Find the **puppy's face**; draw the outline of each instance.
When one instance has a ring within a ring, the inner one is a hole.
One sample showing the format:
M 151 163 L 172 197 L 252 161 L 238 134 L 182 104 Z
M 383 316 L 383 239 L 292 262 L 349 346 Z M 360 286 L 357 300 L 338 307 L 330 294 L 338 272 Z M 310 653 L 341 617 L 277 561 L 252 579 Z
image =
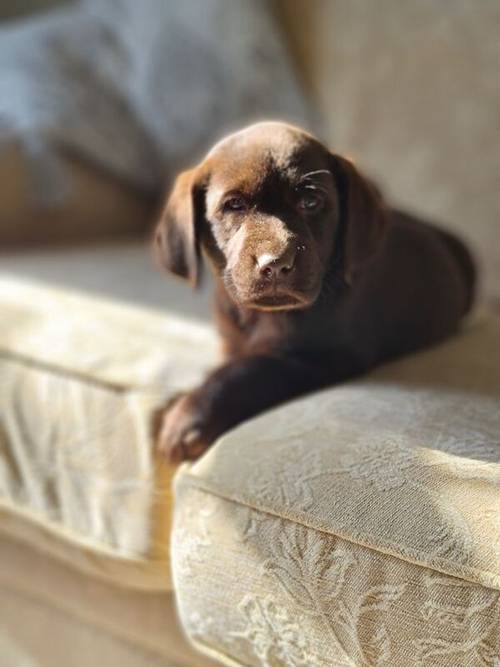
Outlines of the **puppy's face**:
M 265 310 L 283 310 L 306 308 L 314 302 L 320 293 L 325 276 L 335 258 L 346 274 L 351 260 L 347 246 L 346 216 L 355 216 L 356 202 L 349 202 L 353 195 L 367 199 L 362 206 L 379 210 L 377 191 L 360 177 L 349 162 L 331 154 L 314 138 L 298 129 L 281 123 L 260 123 L 228 137 L 216 145 L 199 166 L 181 175 L 175 185 L 158 228 L 156 240 L 164 264 L 173 272 L 196 281 L 201 245 L 234 302 L 243 307 Z M 369 238 L 357 241 L 361 250 L 372 243 L 373 229 L 367 231 Z
M 338 204 L 334 179 L 329 167 L 327 152 L 309 136 L 286 126 L 267 125 L 251 128 L 230 137 L 212 149 L 207 160 L 210 177 L 206 187 L 204 244 L 206 251 L 222 276 L 227 290 L 236 302 L 245 307 L 264 309 L 290 309 L 308 307 L 318 296 L 331 253 L 338 220 Z

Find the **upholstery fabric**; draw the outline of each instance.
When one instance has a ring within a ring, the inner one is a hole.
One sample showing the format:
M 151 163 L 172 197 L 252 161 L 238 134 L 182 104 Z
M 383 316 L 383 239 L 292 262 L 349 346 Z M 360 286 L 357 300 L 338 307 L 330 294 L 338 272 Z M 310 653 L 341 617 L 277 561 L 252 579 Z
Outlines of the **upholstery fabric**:
M 99 580 L 22 543 L 1 535 L 0 540 L 0 661 L 1 667 L 88 667 L 92 665 L 107 667 L 207 667 L 214 664 L 193 649 L 182 635 L 177 618 L 173 593 L 165 590 L 138 590 Z
M 312 395 L 254 419 L 223 437 L 212 450 L 193 466 L 183 466 L 176 477 L 176 498 L 172 553 L 173 576 L 182 622 L 193 642 L 227 664 L 274 667 L 387 665 L 391 667 L 492 667 L 500 662 L 500 453 L 500 317 L 483 315 L 471 322 L 460 335 L 446 343 L 381 368 L 363 379 Z
M 168 573 L 170 560 L 182 624 L 193 643 L 215 659 L 229 665 L 300 666 L 386 665 L 390 667 L 495 667 L 500 658 L 500 461 L 500 318 L 486 315 L 473 319 L 459 336 L 440 346 L 386 366 L 363 379 L 306 397 L 251 421 L 228 434 L 196 464 L 183 466 L 176 480 L 175 522 L 170 554 L 168 547 L 171 501 L 168 491 L 173 469 L 159 466 L 152 453 L 150 428 L 153 411 L 172 394 L 194 384 L 217 358 L 217 342 L 210 328 L 192 322 L 2 277 L 0 284 L 0 536 L 0 618 L 0 643 L 8 632 L 8 652 L 29 661 L 42 646 L 47 667 L 62 663 L 61 650 L 70 645 L 109 657 L 108 664 L 154 664 L 197 665 L 177 640 Z M 50 646 L 42 640 L 58 627 L 67 640 Z M 24 617 L 26 628 L 8 622 L 7 608 Z M 144 633 L 137 632 L 137 618 L 144 618 Z M 66 664 L 80 666 L 77 653 Z
M 92 664 L 110 667 L 208 667 L 213 663 L 190 648 L 179 627 L 169 574 L 170 486 L 173 469 L 154 458 L 150 430 L 153 411 L 172 394 L 196 382 L 217 356 L 217 341 L 208 327 L 190 321 L 16 280 L 3 275 L 0 280 L 0 498 L 0 667 L 87 667 Z
M 155 460 L 151 435 L 154 411 L 174 394 L 196 383 L 217 357 L 217 341 L 207 326 L 49 288 L 39 287 L 4 277 L 0 278 L 0 310 L 3 318 L 0 333 L 0 531 L 68 562 L 91 575 L 124 586 L 150 590 L 166 590 L 170 587 L 168 557 L 172 467 Z

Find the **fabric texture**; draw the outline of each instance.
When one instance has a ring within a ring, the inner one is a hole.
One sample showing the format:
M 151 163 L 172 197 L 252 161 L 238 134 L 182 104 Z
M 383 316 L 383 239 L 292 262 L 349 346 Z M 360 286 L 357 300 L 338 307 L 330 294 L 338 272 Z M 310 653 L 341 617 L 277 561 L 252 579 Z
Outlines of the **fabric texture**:
M 268 0 L 141 0 L 81 0 L 61 9 L 6 24 L 0 28 L 0 136 L 17 137 L 30 161 L 34 190 L 42 201 L 52 203 L 64 195 L 65 181 L 53 147 L 61 144 L 143 190 L 154 191 L 165 188 L 165 176 L 173 177 L 179 168 L 200 155 L 218 136 L 240 125 L 272 115 L 307 124 L 309 114 Z
M 327 390 L 274 410 L 225 435 L 195 466 L 183 466 L 176 479 L 176 498 L 172 553 L 173 576 L 183 625 L 194 643 L 228 664 L 277 666 L 384 665 L 398 667 L 493 667 L 500 659 L 500 360 L 498 353 L 500 318 L 484 315 L 471 322 L 459 336 L 432 349 L 380 368 L 362 380 Z
M 153 411 L 173 394 L 196 383 L 216 357 L 218 344 L 210 328 L 190 321 L 17 280 L 3 275 L 0 279 L 0 487 L 0 660 L 1 667 L 87 667 L 92 664 L 114 667 L 205 667 L 214 664 L 190 648 L 179 627 L 170 580 L 169 549 L 172 468 L 154 457 L 151 431 Z
M 150 429 L 154 410 L 175 392 L 193 386 L 217 359 L 217 340 L 210 328 L 194 322 L 4 278 L 0 278 L 0 308 L 4 319 L 0 335 L 0 526 L 2 561 L 11 564 L 0 573 L 3 608 L 17 609 L 26 621 L 25 630 L 0 623 L 0 634 L 9 632 L 9 651 L 27 660 L 36 654 L 40 622 L 48 634 L 59 623 L 73 642 L 107 652 L 109 663 L 126 664 L 133 649 L 140 665 L 154 655 L 168 656 L 160 631 L 162 613 L 175 646 L 170 590 L 174 586 L 183 627 L 193 643 L 214 659 L 230 665 L 299 666 L 386 665 L 390 667 L 495 667 L 500 658 L 500 397 L 500 318 L 484 314 L 470 321 L 459 336 L 439 346 L 385 366 L 360 380 L 320 392 L 262 415 L 227 434 L 195 465 L 183 465 L 176 479 L 174 530 L 169 550 L 171 500 L 168 490 L 174 470 L 154 460 Z M 134 633 L 134 620 L 143 613 L 148 620 L 144 635 Z M 45 649 L 49 666 L 62 661 L 55 647 Z
M 217 357 L 217 341 L 209 328 L 199 324 L 43 287 L 4 278 L 0 279 L 0 308 L 3 320 L 0 332 L 0 532 L 38 547 L 94 576 L 125 586 L 151 590 L 170 588 L 168 542 L 171 503 L 170 484 L 173 468 L 155 459 L 151 434 L 154 411 L 174 394 L 195 384 Z
M 106 667 L 208 667 L 214 664 L 190 646 L 182 633 L 177 618 L 173 593 L 161 589 L 149 591 L 119 586 L 95 578 L 75 569 L 72 564 L 66 564 L 3 534 L 0 538 L 0 660 L 2 667 L 88 667 L 93 664 Z

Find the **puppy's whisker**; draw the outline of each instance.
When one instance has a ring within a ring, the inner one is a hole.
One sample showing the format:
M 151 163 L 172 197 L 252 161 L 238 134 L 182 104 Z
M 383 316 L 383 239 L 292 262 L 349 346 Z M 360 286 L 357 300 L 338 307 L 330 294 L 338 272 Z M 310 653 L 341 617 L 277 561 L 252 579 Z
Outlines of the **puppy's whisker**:
M 318 170 L 312 171 L 307 173 L 302 176 L 301 180 L 303 180 L 312 176 L 320 174 L 325 174 L 330 176 L 331 172 L 330 171 L 326 169 L 321 169 L 323 170 Z

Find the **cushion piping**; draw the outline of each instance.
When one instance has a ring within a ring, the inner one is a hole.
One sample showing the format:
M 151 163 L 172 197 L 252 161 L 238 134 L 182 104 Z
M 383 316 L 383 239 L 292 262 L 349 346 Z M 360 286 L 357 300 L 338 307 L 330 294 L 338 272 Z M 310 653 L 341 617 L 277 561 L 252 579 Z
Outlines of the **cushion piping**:
M 500 574 L 468 566 L 462 566 L 456 563 L 451 563 L 443 558 L 433 557 L 426 562 L 422 559 L 422 555 L 412 549 L 402 548 L 386 541 L 379 540 L 375 541 L 372 535 L 347 534 L 341 530 L 335 530 L 325 525 L 318 525 L 295 512 L 291 511 L 289 516 L 274 509 L 267 508 L 237 495 L 223 493 L 213 488 L 203 480 L 186 470 L 187 466 L 182 466 L 174 481 L 175 487 L 185 481 L 195 488 L 217 497 L 265 514 L 301 525 L 312 530 L 330 535 L 372 550 L 379 553 L 383 553 L 414 565 L 439 572 L 446 575 L 461 578 L 471 583 L 500 591 Z

